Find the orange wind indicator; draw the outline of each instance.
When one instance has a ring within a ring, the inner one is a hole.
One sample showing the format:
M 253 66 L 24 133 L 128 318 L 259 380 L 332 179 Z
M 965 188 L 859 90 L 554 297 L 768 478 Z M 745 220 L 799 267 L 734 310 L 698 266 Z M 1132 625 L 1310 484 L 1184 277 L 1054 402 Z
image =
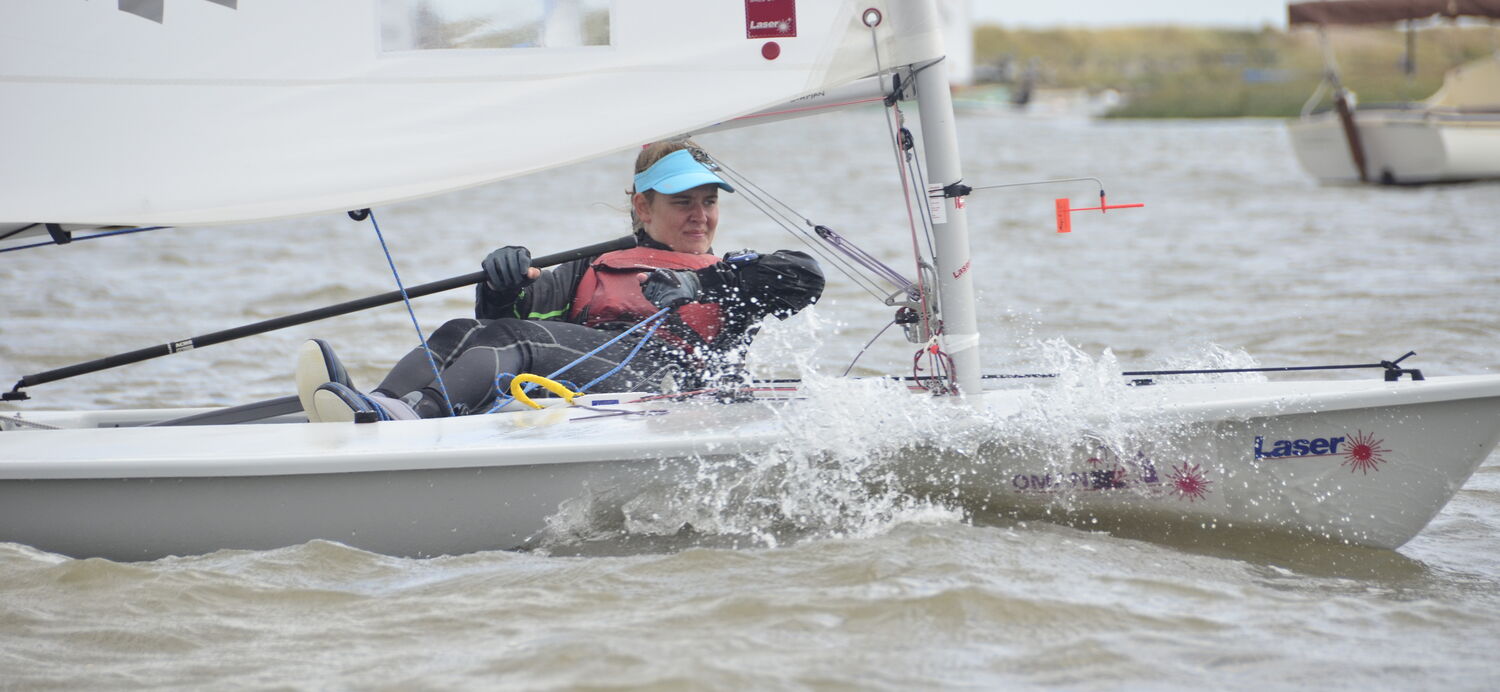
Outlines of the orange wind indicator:
M 1115 205 L 1107 205 L 1105 191 L 1101 187 L 1100 194 L 1100 206 L 1087 208 L 1070 208 L 1070 202 L 1068 198 L 1055 198 L 1057 233 L 1068 233 L 1072 231 L 1070 214 L 1074 212 L 1098 210 L 1105 214 L 1110 209 L 1138 208 L 1146 206 L 1142 203 Z

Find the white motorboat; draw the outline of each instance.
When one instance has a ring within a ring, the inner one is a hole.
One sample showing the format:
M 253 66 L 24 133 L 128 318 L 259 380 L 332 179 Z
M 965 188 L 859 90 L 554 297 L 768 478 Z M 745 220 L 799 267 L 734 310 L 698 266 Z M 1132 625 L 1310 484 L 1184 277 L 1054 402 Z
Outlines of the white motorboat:
M 920 380 L 816 381 L 702 394 L 599 393 L 457 418 L 359 423 L 308 423 L 294 397 L 217 410 L 32 411 L 12 402 L 0 417 L 0 538 L 67 555 L 132 560 L 226 549 L 263 549 L 325 539 L 384 553 L 423 556 L 531 546 L 570 511 L 629 512 L 634 498 L 708 487 L 753 489 L 754 458 L 815 452 L 809 464 L 850 464 L 851 479 L 920 501 L 1002 512 L 1048 511 L 1259 529 L 1392 549 L 1414 536 L 1452 497 L 1500 440 L 1500 376 L 1431 378 L 1395 363 L 1372 364 L 1381 380 L 1168 383 L 1168 373 L 1128 373 L 1113 386 L 1058 379 L 1011 379 L 981 375 L 961 173 L 936 9 L 923 2 L 721 4 L 679 0 L 608 7 L 608 50 L 597 50 L 574 31 L 561 48 L 465 48 L 442 42 L 427 56 L 428 37 L 399 29 L 407 8 L 397 0 L 278 1 L 235 7 L 233 3 L 176 3 L 148 19 L 96 3 L 52 3 L 0 8 L 0 88 L 9 103 L 66 99 L 90 106 L 58 113 L 9 108 L 0 118 L 7 145 L 37 165 L 0 171 L 0 217 L 16 238 L 46 232 L 59 242 L 85 226 L 125 228 L 220 223 L 361 208 L 513 176 L 666 137 L 782 116 L 873 76 L 898 122 L 901 102 L 914 94 L 921 115 L 922 179 L 937 183 L 913 197 L 935 239 L 930 276 L 893 294 L 919 320 L 907 326 L 935 373 Z M 941 432 L 874 449 L 838 439 L 818 446 L 820 419 L 856 415 L 878 426 L 888 406 Z M 665 96 L 659 112 L 611 116 L 610 128 L 592 126 L 605 105 L 664 75 L 703 71 L 705 89 Z M 219 341 L 191 339 L 20 379 L 9 399 L 56 379 Z M 181 158 L 124 181 L 90 171 L 149 155 Z M 379 132 L 436 121 L 430 135 L 386 141 Z M 289 28 L 318 39 L 268 44 L 257 31 Z M 543 120 L 571 137 L 511 137 Z M 306 154 L 291 176 L 269 176 L 289 151 Z M 1077 409 L 1079 394 L 1109 398 L 1106 409 Z M 878 472 L 862 474 L 855 457 L 886 459 Z M 368 161 L 370 141 L 381 141 L 392 161 Z M 676 16 L 702 30 L 679 32 L 661 16 Z
M 1325 82 L 1304 107 L 1303 115 L 1287 125 L 1297 159 L 1306 172 L 1322 181 L 1336 183 L 1375 182 L 1386 184 L 1419 184 L 1500 178 L 1500 52 L 1456 67 L 1446 74 L 1443 87 L 1427 99 L 1408 103 L 1355 106 L 1352 93 L 1338 82 L 1338 72 L 1330 57 Z M 1411 22 L 1435 16 L 1495 16 L 1500 13 L 1493 5 L 1461 3 L 1450 9 L 1446 3 L 1324 1 L 1290 5 L 1291 26 Z M 1334 90 L 1334 108 L 1313 112 L 1328 86 Z

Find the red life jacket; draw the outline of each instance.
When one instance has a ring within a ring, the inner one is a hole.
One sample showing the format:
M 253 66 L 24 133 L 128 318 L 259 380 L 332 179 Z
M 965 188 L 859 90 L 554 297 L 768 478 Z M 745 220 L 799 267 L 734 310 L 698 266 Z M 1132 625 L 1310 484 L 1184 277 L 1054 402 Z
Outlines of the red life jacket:
M 709 267 L 721 259 L 711 254 L 692 254 L 642 247 L 606 253 L 596 258 L 585 271 L 577 287 L 569 317 L 570 321 L 593 327 L 610 324 L 635 323 L 660 310 L 644 297 L 638 275 L 656 269 L 696 270 Z M 715 303 L 690 303 L 677 308 L 676 313 L 705 343 L 711 343 L 723 328 L 723 315 L 721 306 Z M 657 333 L 680 342 L 664 329 Z

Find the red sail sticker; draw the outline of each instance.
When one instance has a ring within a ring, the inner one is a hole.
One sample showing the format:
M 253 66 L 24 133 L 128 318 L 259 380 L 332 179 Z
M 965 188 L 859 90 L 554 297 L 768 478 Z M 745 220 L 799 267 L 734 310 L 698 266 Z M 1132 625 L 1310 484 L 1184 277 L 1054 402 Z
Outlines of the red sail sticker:
M 787 38 L 796 36 L 796 21 L 795 0 L 745 0 L 747 39 Z

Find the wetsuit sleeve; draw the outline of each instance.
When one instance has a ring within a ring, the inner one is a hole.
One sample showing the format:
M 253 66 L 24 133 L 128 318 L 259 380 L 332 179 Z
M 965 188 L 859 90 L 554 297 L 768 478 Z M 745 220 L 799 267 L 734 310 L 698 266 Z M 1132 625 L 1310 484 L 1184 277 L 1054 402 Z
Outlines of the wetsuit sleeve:
M 543 271 L 539 278 L 523 289 L 504 292 L 495 291 L 482 281 L 477 286 L 476 293 L 475 316 L 480 319 L 519 318 L 524 319 L 566 319 L 579 281 L 593 257 L 565 263 Z
M 774 253 L 742 259 L 734 257 L 699 271 L 705 301 L 720 303 L 729 315 L 752 322 L 768 316 L 784 319 L 813 304 L 820 298 L 825 285 L 824 275 L 817 261 L 801 251 L 780 250 Z

